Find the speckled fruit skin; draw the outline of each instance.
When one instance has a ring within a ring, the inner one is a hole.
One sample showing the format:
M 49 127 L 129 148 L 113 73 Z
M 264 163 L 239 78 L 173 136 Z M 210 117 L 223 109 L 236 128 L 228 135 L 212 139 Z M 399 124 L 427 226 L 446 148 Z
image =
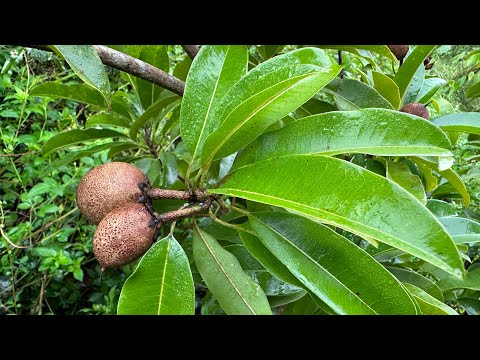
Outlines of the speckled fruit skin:
M 408 45 L 386 45 L 399 61 L 404 59 L 407 53 L 408 53 L 409 47 Z
M 131 262 L 144 254 L 149 249 L 153 242 L 155 233 L 155 229 L 149 226 L 152 222 L 153 217 L 148 211 L 143 204 L 137 203 L 130 203 L 107 214 L 99 223 L 95 231 L 93 239 L 93 248 L 94 254 L 97 260 L 103 268 L 119 267 Z
M 409 113 L 417 116 L 422 117 L 428 120 L 429 118 L 429 112 L 427 108 L 424 104 L 418 103 L 409 103 L 404 106 L 399 110 L 406 113 Z
M 137 202 L 142 193 L 138 185 L 141 182 L 148 183 L 147 177 L 137 168 L 129 163 L 119 162 L 111 162 L 96 167 L 90 170 L 81 180 L 77 188 L 76 197 L 76 201 L 81 213 L 87 217 L 92 222 L 97 224 L 111 211 L 127 203 Z

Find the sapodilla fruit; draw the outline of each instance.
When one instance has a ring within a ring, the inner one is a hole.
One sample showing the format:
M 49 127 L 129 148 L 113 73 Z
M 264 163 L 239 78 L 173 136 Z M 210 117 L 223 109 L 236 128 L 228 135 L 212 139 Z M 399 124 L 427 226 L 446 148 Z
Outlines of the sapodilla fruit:
M 77 204 L 82 214 L 86 216 L 91 222 L 97 224 L 111 211 L 127 203 L 136 203 L 143 194 L 138 184 L 143 183 L 148 184 L 148 179 L 139 169 L 129 163 L 119 162 L 111 162 L 96 167 L 90 170 L 82 179 L 77 187 L 76 196 Z
M 413 102 L 415 103 L 411 103 L 407 104 L 400 109 L 401 112 L 409 113 L 417 116 L 422 117 L 428 120 L 429 118 L 429 112 L 426 106 L 427 105 L 421 104 L 423 103 Z
M 409 46 L 407 45 L 386 45 L 399 61 L 402 61 L 405 57 L 409 50 Z
M 93 251 L 97 260 L 103 269 L 122 266 L 131 262 L 141 256 L 149 249 L 153 242 L 156 232 L 154 218 L 146 208 L 144 204 L 138 203 L 125 204 L 125 205 L 110 212 L 101 220 L 96 229 L 93 238 Z

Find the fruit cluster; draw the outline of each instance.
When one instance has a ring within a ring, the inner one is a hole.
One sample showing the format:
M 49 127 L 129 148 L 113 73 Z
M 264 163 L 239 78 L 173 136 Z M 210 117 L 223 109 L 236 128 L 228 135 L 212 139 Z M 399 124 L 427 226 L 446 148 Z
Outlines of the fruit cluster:
M 131 164 L 120 162 L 111 162 L 99 166 L 92 169 L 83 177 L 78 186 L 76 194 L 77 204 L 82 214 L 86 216 L 89 220 L 97 225 L 93 239 L 93 249 L 95 257 L 103 268 L 118 267 L 133 261 L 145 253 L 151 246 L 157 234 L 158 223 L 149 202 L 148 196 L 144 193 L 144 189 L 149 187 L 149 182 L 146 176 L 137 168 Z

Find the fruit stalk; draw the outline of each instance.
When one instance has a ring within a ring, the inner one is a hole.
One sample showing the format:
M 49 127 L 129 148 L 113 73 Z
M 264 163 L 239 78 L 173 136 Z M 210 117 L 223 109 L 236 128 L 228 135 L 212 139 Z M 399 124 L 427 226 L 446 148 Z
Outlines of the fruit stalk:
M 207 198 L 204 202 L 197 205 L 168 212 L 161 214 L 156 216 L 157 228 L 158 228 L 164 224 L 171 221 L 175 221 L 180 219 L 193 216 L 208 209 L 211 205 L 216 195 Z
M 147 194 L 152 200 L 159 199 L 174 199 L 192 201 L 197 201 L 206 199 L 209 195 L 199 190 L 189 191 L 173 190 L 154 188 L 148 190 Z

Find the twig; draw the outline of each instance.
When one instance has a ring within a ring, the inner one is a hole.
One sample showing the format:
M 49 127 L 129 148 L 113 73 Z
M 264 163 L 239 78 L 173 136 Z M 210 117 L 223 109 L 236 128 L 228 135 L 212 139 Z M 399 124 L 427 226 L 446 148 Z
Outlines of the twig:
M 151 137 L 151 128 L 149 127 L 148 126 L 145 130 L 145 140 L 148 147 L 152 155 L 157 159 L 159 156 L 158 150 L 157 149 L 153 143 Z
M 24 249 L 32 247 L 33 245 L 26 246 L 22 246 L 14 244 L 7 236 L 3 230 L 2 226 L 0 226 L 0 232 L 3 238 L 11 245 L 16 248 Z
M 215 216 L 215 215 L 211 210 L 211 208 L 209 208 L 209 214 L 213 221 L 214 221 L 226 227 L 231 228 L 238 231 L 243 231 L 252 234 L 256 236 L 257 235 L 256 233 L 252 231 L 241 227 L 242 226 L 231 224 L 222 220 Z
M 191 59 L 193 60 L 199 51 L 199 46 L 197 45 L 181 45 L 184 50 Z
M 193 201 L 205 199 L 209 197 L 206 193 L 198 190 L 192 191 L 171 190 L 167 189 L 151 188 L 153 189 L 148 190 L 147 195 L 152 199 L 173 199 Z
M 44 298 L 45 284 L 47 280 L 47 275 L 45 271 L 44 276 L 44 277 L 41 284 L 40 295 L 39 303 L 39 307 L 38 314 L 41 315 L 42 315 L 43 300 Z
M 100 45 L 95 45 L 95 48 L 100 58 L 104 64 L 120 70 L 132 75 L 160 86 L 182 96 L 185 88 L 185 83 L 179 79 L 165 72 L 160 69 L 145 62 L 113 49 Z M 27 45 L 26 46 L 46 51 L 52 51 L 47 45 Z
M 186 208 L 181 208 L 177 210 L 172 211 L 161 214 L 156 217 L 157 227 L 158 228 L 164 224 L 171 221 L 176 221 L 187 217 L 191 217 L 208 209 L 211 205 L 213 201 L 215 195 L 205 200 L 206 201 L 201 204 Z

